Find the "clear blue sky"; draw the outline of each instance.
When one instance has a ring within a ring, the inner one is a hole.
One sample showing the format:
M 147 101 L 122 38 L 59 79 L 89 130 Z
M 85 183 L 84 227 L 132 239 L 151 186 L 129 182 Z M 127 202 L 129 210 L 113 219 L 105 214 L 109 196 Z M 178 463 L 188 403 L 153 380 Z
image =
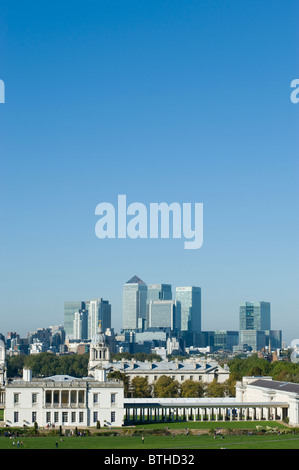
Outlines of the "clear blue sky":
M 1 2 L 0 31 L 0 77 L 6 85 L 6 103 L 0 105 L 0 181 L 1 201 L 0 262 L 1 315 L 0 332 L 16 331 L 23 335 L 32 329 L 63 323 L 63 301 L 102 297 L 111 301 L 114 326 L 118 331 L 122 324 L 122 285 L 135 274 L 148 283 L 170 283 L 174 286 L 193 285 L 202 287 L 202 329 L 239 329 L 238 308 L 240 301 L 271 301 L 273 329 L 281 329 L 286 342 L 299 337 L 298 306 L 298 142 L 299 106 L 290 102 L 290 82 L 299 76 L 298 2 L 294 0 L 195 1 L 157 0 L 44 1 Z M 97 204 L 104 201 L 116 203 L 117 194 L 126 194 L 129 202 L 204 202 L 204 244 L 200 250 L 184 250 L 182 240 L 99 240 L 93 232 L 97 218 L 94 213 Z

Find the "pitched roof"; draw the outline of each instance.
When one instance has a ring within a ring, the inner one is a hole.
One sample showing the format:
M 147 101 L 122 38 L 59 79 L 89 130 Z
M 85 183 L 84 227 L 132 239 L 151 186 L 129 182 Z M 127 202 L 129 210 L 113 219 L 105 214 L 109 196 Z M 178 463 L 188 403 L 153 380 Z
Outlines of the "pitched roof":
M 257 379 L 257 380 L 250 383 L 249 385 L 252 385 L 256 386 L 275 390 L 279 390 L 289 392 L 295 393 L 299 394 L 299 385 L 298 383 L 294 383 L 269 380 Z
M 149 362 L 125 360 L 107 363 L 104 367 L 108 370 L 111 369 L 115 369 L 122 370 L 128 372 L 134 371 L 145 372 L 167 373 L 174 372 L 185 373 L 183 372 L 192 373 L 207 373 L 211 374 L 216 369 L 221 373 L 223 369 L 219 365 L 218 363 L 209 363 L 211 364 L 197 362 L 179 361 L 167 361 Z
M 136 283 L 141 284 L 145 284 L 144 281 L 142 281 L 139 277 L 135 275 L 136 276 L 133 276 L 130 280 L 125 283 L 127 284 Z

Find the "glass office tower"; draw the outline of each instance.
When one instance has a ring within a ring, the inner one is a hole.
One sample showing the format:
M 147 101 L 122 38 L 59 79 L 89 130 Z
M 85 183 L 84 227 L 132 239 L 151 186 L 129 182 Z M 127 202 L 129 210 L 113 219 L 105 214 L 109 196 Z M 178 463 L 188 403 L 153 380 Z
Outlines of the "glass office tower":
M 172 298 L 172 286 L 168 284 L 149 284 L 148 286 L 147 299 L 146 314 L 146 318 L 145 327 L 148 328 L 150 327 L 149 316 L 149 302 L 151 301 L 164 300 L 171 300 Z
M 197 333 L 201 332 L 201 287 L 176 287 L 176 300 L 181 303 L 181 330 L 184 331 L 193 332 Z
M 244 349 L 244 346 L 248 346 L 254 351 L 259 351 L 265 347 L 266 343 L 266 336 L 265 331 L 248 329 L 246 330 L 240 330 L 240 343 Z
M 262 330 L 262 331 L 271 329 L 270 324 L 271 323 L 270 316 L 270 302 L 246 302 L 239 305 L 239 330 Z
M 123 287 L 123 330 L 138 330 L 138 319 L 146 319 L 146 311 L 147 289 L 147 285 L 138 277 L 134 275 Z
M 173 300 L 152 300 L 148 302 L 148 328 L 168 328 L 172 331 L 180 330 L 181 322 L 181 305 L 179 301 Z
M 111 306 L 108 300 L 99 299 L 93 299 L 88 302 L 88 336 L 90 340 L 97 334 L 100 323 L 101 325 L 102 332 L 105 332 L 106 330 L 111 328 Z
M 67 338 L 72 339 L 73 339 L 74 329 L 74 325 L 75 313 L 81 311 L 85 310 L 86 308 L 85 302 L 81 301 L 67 301 L 65 302 L 64 303 L 64 327 L 65 333 Z
M 149 284 L 148 286 L 147 299 L 148 301 L 163 300 L 171 300 L 172 298 L 172 286 L 168 284 Z
M 88 312 L 85 310 L 79 310 L 79 311 L 75 313 L 75 316 L 73 324 L 73 339 L 82 341 L 88 339 Z

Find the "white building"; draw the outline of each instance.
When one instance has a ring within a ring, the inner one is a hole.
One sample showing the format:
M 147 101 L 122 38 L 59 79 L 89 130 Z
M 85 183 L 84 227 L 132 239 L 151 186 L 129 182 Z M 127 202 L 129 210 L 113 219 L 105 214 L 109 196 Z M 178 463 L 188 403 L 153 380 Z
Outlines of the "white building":
M 228 368 L 221 367 L 216 361 L 209 361 L 198 358 L 189 358 L 191 359 L 181 360 L 176 359 L 173 361 L 165 360 L 152 362 L 148 361 L 138 361 L 134 359 L 128 360 L 123 359 L 119 361 L 107 362 L 103 366 L 107 371 L 113 371 L 117 370 L 127 375 L 131 381 L 136 376 L 147 378 L 150 385 L 154 384 L 162 375 L 168 376 L 182 384 L 185 380 L 193 380 L 196 382 L 210 383 L 215 379 L 220 383 L 225 382 L 229 377 L 230 373 Z
M 242 382 L 238 382 L 236 385 L 236 400 L 243 403 L 254 402 L 260 403 L 256 408 L 256 410 L 261 418 L 269 418 L 270 415 L 273 419 L 279 418 L 280 419 L 289 418 L 289 424 L 294 426 L 299 424 L 299 384 L 286 382 L 276 381 L 271 378 L 273 377 L 243 377 Z
M 32 426 L 36 422 L 41 428 L 50 425 L 69 427 L 88 427 L 97 426 L 99 421 L 101 427 L 106 426 L 119 427 L 123 425 L 124 413 L 124 387 L 121 381 L 107 381 L 106 372 L 102 366 L 109 358 L 109 349 L 105 344 L 104 336 L 100 330 L 93 339 L 90 349 L 89 373 L 88 377 L 78 378 L 65 375 L 59 375 L 43 378 L 33 378 L 31 370 L 24 369 L 22 379 L 15 379 L 6 383 L 5 423 L 9 426 Z
M 6 355 L 6 349 L 4 341 L 0 339 L 0 387 L 4 386 L 6 382 L 7 378 L 7 374 Z
M 215 361 L 209 361 L 199 358 L 192 358 L 184 360 L 178 360 L 170 361 L 166 359 L 159 361 L 138 361 L 135 359 L 115 361 L 110 362 L 110 355 L 109 348 L 105 341 L 105 337 L 100 326 L 98 332 L 93 339 L 90 346 L 90 357 L 88 371 L 88 375 L 94 375 L 94 371 L 98 368 L 102 368 L 107 372 L 118 371 L 127 375 L 131 381 L 136 376 L 147 378 L 149 385 L 154 384 L 163 374 L 181 383 L 187 380 L 199 381 L 205 383 L 211 383 L 215 378 L 220 384 L 229 379 L 230 372 L 228 367 L 222 367 Z
M 41 427 L 49 425 L 68 427 L 81 427 L 96 426 L 98 421 L 102 426 L 111 426 L 118 427 L 123 425 L 124 403 L 123 383 L 118 381 L 106 381 L 105 372 L 98 370 L 94 377 L 79 378 L 63 375 L 59 375 L 38 379 L 33 378 L 30 369 L 24 369 L 23 378 L 10 381 L 6 384 L 5 423 L 9 426 L 19 427 L 24 425 L 33 426 L 35 422 Z

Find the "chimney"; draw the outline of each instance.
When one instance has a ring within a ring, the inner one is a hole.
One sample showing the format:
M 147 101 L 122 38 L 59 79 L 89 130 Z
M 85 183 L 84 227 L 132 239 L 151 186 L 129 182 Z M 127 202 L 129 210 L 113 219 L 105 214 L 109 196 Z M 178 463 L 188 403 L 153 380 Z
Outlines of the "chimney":
M 100 382 L 105 382 L 106 380 L 106 371 L 105 369 L 101 369 L 97 368 L 96 370 L 95 368 L 95 379 Z
M 31 382 L 32 380 L 32 370 L 27 368 L 24 368 L 23 371 L 23 380 L 26 382 Z

